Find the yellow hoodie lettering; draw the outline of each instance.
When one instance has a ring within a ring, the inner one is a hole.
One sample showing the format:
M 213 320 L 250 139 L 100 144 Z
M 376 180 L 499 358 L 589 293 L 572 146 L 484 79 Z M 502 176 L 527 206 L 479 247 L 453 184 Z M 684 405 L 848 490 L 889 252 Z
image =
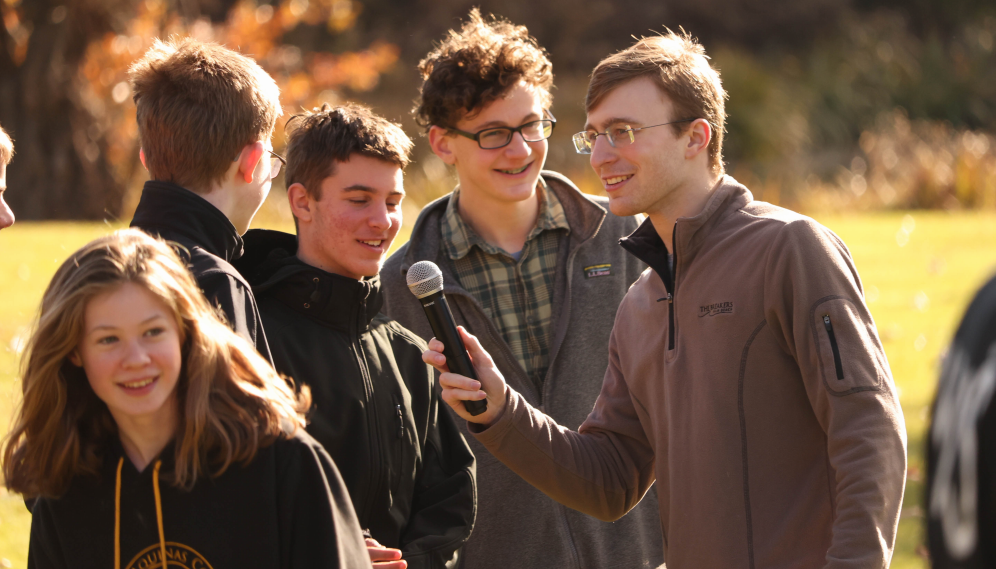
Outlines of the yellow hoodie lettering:
M 213 569 L 210 563 L 200 554 L 192 548 L 183 544 L 172 542 L 166 542 L 166 551 L 167 567 L 182 569 Z M 162 567 L 160 544 L 156 543 L 146 548 L 140 552 L 126 565 L 126 569 L 153 569 Z

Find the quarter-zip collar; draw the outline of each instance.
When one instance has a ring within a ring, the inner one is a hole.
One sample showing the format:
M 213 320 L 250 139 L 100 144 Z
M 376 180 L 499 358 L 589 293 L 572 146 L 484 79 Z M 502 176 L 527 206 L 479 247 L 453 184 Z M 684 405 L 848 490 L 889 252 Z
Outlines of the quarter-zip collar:
M 252 285 L 256 296 L 271 296 L 298 313 L 335 329 L 345 332 L 366 330 L 383 305 L 379 275 L 358 280 L 325 271 L 307 264 L 296 257 L 297 245 L 296 236 L 273 230 L 250 230 L 245 236 L 247 256 L 238 263 L 238 268 Z
M 708 234 L 708 230 L 728 214 L 741 209 L 753 200 L 749 190 L 729 176 L 723 176 L 714 188 L 702 211 L 695 216 L 679 218 L 674 225 L 672 244 L 675 256 L 675 273 L 678 267 L 678 254 L 679 250 L 682 264 L 686 265 L 692 261 Z M 676 283 L 668 262 L 668 249 L 651 221 L 648 217 L 630 236 L 620 240 L 620 245 L 630 253 L 650 266 L 660 277 L 671 294 Z
M 177 242 L 185 246 L 197 246 L 212 254 L 229 262 L 239 258 L 243 252 L 243 241 L 228 217 L 205 199 L 193 192 L 175 184 L 161 181 L 147 181 L 145 185 L 131 225 L 148 232 L 158 234 L 164 239 Z

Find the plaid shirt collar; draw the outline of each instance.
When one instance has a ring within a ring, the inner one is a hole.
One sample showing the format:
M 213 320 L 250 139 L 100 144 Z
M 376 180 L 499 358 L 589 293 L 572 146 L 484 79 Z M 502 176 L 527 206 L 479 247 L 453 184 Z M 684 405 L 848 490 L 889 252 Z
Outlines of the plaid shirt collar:
M 467 255 L 475 245 L 489 255 L 509 254 L 488 243 L 475 232 L 460 216 L 458 208 L 460 187 L 458 186 L 452 193 L 441 221 L 442 239 L 446 252 L 452 260 L 460 259 Z M 561 229 L 570 230 L 565 211 L 559 200 L 541 176 L 537 188 L 540 203 L 539 213 L 536 224 L 527 237 L 527 242 L 546 230 Z

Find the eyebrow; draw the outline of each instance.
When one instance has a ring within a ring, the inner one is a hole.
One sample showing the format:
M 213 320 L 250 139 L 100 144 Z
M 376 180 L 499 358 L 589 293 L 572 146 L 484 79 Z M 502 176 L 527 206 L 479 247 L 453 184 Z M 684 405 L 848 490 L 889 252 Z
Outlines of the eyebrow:
M 617 124 L 630 124 L 628 125 L 637 124 L 642 124 L 643 121 L 634 118 L 626 117 L 617 117 L 604 121 L 605 128 Z M 598 130 L 590 123 L 585 124 L 585 130 Z
M 90 330 L 88 334 L 101 330 L 111 330 L 116 329 L 119 327 L 108 325 L 97 325 Z M 139 323 L 139 326 L 146 324 L 154 320 L 162 318 L 165 319 L 165 316 L 161 314 L 157 314 L 150 317 Z
M 372 187 L 361 184 L 354 184 L 343 188 L 342 191 L 347 192 L 352 191 L 356 191 L 373 194 L 377 193 L 379 191 L 377 189 Z M 392 190 L 388 195 L 406 195 L 406 193 L 402 190 Z
M 479 130 L 498 127 L 505 127 L 509 125 L 503 121 L 494 120 L 478 126 L 475 130 Z M 542 118 L 542 116 L 534 112 L 530 112 L 524 117 L 520 123 L 520 125 L 529 122 L 541 119 L 533 117 L 538 117 Z

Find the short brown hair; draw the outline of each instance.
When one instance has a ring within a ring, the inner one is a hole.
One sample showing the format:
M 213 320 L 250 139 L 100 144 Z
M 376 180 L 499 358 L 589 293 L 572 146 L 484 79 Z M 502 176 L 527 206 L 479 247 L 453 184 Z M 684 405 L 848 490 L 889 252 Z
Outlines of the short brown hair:
M 171 38 L 166 41 L 156 40 L 143 58 L 132 65 L 129 72 L 137 110 L 137 123 L 146 165 L 153 179 L 171 182 L 195 191 L 208 192 L 214 183 L 222 181 L 226 172 L 245 145 L 269 138 L 282 111 L 279 100 L 279 90 L 273 79 L 250 58 L 214 43 L 201 42 L 190 38 Z
M 0 164 L 5 166 L 11 162 L 14 152 L 12 139 L 0 125 Z
M 168 244 L 132 228 L 93 240 L 71 256 L 59 267 L 43 296 L 40 313 L 22 361 L 22 398 L 11 430 L 4 440 L 2 448 L 4 485 L 27 496 L 60 496 L 75 475 L 98 474 L 107 437 L 117 437 L 116 421 L 88 383 L 85 371 L 70 360 L 83 335 L 85 308 L 92 299 L 130 282 L 143 288 L 169 307 L 179 327 L 183 366 L 175 391 L 180 414 L 173 444 L 174 467 L 166 476 L 175 487 L 190 490 L 200 476 L 217 477 L 234 463 L 248 464 L 260 448 L 305 426 L 304 412 L 310 405 L 310 393 L 304 389 L 295 396 L 291 385 L 277 374 L 255 349 L 223 323 L 201 292 L 184 263 Z
M 481 109 L 489 103 L 502 97 L 520 81 L 537 88 L 541 92 L 544 107 L 549 107 L 552 102 L 550 92 L 553 82 L 552 65 L 545 50 L 541 48 L 525 27 L 492 17 L 486 22 L 475 7 L 460 30 L 450 30 L 444 40 L 420 62 L 418 68 L 423 78 L 420 94 L 414 113 L 418 124 L 427 129 L 433 125 L 452 129 L 459 120 Z
M 374 113 L 370 108 L 353 103 L 332 107 L 326 103 L 321 107 L 294 116 L 288 120 L 286 128 L 288 138 L 287 153 L 286 183 L 288 187 L 296 182 L 302 184 L 310 196 L 317 200 L 321 199 L 321 184 L 325 178 L 334 175 L 336 162 L 346 162 L 355 153 L 393 163 L 404 169 L 408 164 L 413 143 L 400 126 Z
M 723 174 L 722 145 L 725 126 L 725 93 L 718 72 L 710 66 L 703 46 L 687 33 L 677 34 L 669 30 L 666 34 L 639 39 L 635 44 L 602 60 L 593 71 L 585 102 L 586 111 L 590 113 L 610 92 L 624 83 L 643 77 L 650 77 L 673 104 L 675 115 L 670 119 L 703 118 L 708 122 L 713 132 L 708 148 L 710 167 L 714 174 Z M 687 122 L 672 127 L 677 134 L 687 127 Z

